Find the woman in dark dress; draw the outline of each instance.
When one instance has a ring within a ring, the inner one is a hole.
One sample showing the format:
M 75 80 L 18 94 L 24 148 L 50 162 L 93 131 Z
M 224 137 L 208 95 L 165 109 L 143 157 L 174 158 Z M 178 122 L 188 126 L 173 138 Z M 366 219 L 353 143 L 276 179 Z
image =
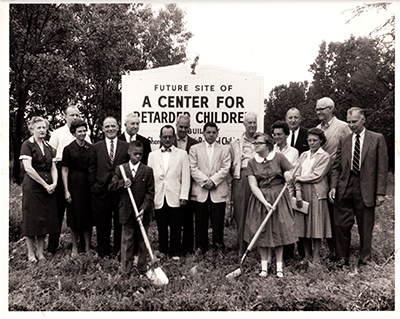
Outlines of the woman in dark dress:
M 19 159 L 22 161 L 25 173 L 22 188 L 22 213 L 23 217 L 22 234 L 26 239 L 28 254 L 28 260 L 31 262 L 37 262 L 34 250 L 35 238 L 37 239 L 37 257 L 39 261 L 45 259 L 44 254 L 44 241 L 46 234 L 54 233 L 59 231 L 57 212 L 57 206 L 56 197 L 54 192 L 57 184 L 57 170 L 53 160 L 55 156 L 55 150 L 44 140 L 46 136 L 49 124 L 46 119 L 39 117 L 33 117 L 29 123 L 28 127 L 32 135 L 29 139 L 25 141 L 22 145 Z
M 74 257 L 78 255 L 78 248 L 77 243 L 79 234 L 83 231 L 85 242 L 85 252 L 90 253 L 90 239 L 94 223 L 94 219 L 92 213 L 91 195 L 88 180 L 88 171 L 91 146 L 85 139 L 87 132 L 87 124 L 83 120 L 79 119 L 72 122 L 70 128 L 70 132 L 74 135 L 76 139 L 64 148 L 62 162 L 62 176 L 65 192 L 65 198 L 67 202 L 67 226 L 71 228 L 72 248 L 71 256 Z
M 282 153 L 278 153 L 274 151 L 274 142 L 272 138 L 266 134 L 257 132 L 254 136 L 255 157 L 250 160 L 248 164 L 248 175 L 249 185 L 252 192 L 249 201 L 246 220 L 244 236 L 245 241 L 249 243 L 253 238 L 278 196 L 284 186 L 285 180 L 291 180 L 291 173 L 292 165 Z M 276 275 L 283 278 L 283 263 L 282 258 L 284 245 L 295 243 L 298 239 L 294 232 L 294 219 L 290 201 L 289 192 L 285 191 L 284 195 L 279 200 L 275 209 L 255 243 L 258 247 L 261 258 L 261 269 L 260 276 L 265 278 L 268 274 L 268 269 L 271 264 L 272 258 L 272 249 L 274 249 L 276 257 Z

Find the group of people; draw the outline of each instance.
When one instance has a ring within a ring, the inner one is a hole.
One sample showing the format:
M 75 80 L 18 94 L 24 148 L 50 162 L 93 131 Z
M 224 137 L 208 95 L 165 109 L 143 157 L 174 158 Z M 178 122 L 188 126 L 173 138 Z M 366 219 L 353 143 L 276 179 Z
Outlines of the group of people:
M 136 268 L 139 273 L 146 272 L 146 249 L 137 218 L 141 218 L 146 233 L 154 214 L 157 224 L 160 258 L 167 257 L 179 260 L 181 256 L 192 253 L 205 254 L 209 249 L 208 227 L 211 220 L 213 251 L 224 254 L 224 227 L 226 204 L 232 198 L 233 212 L 237 228 L 237 245 L 239 258 L 246 252 L 248 244 L 257 236 L 255 243 L 261 257 L 261 278 L 270 274 L 273 250 L 276 257 L 276 275 L 283 278 L 283 260 L 294 258 L 296 251 L 309 264 L 319 263 L 321 242 L 327 240 L 331 257 L 344 264 L 349 264 L 350 233 L 356 217 L 360 239 L 359 265 L 366 264 L 371 258 L 371 246 L 375 207 L 383 204 L 386 188 L 388 163 L 386 144 L 382 135 L 365 129 L 365 114 L 361 108 L 350 108 L 347 113 L 347 123 L 334 117 L 334 102 L 328 97 L 317 101 L 315 110 L 321 124 L 308 130 L 300 126 L 302 118 L 298 108 L 289 108 L 285 120 L 275 122 L 271 128 L 271 136 L 257 131 L 257 113 L 248 112 L 244 118 L 245 132 L 227 146 L 217 143 L 219 127 L 211 121 L 203 126 L 204 142 L 199 142 L 189 136 L 190 119 L 188 115 L 179 115 L 176 126 L 166 125 L 160 129 L 160 148 L 151 152 L 150 141 L 138 134 L 140 120 L 133 112 L 125 117 L 125 132 L 118 136 L 119 126 L 116 118 L 108 117 L 103 122 L 104 139 L 91 145 L 86 123 L 79 118 L 79 109 L 71 104 L 65 110 L 66 124 L 52 133 L 49 142 L 45 141 L 49 124 L 44 118 L 33 117 L 28 125 L 33 137 L 23 143 L 20 156 L 26 173 L 23 182 L 23 235 L 27 238 L 28 260 L 34 262 L 44 259 L 44 237 L 49 234 L 48 251 L 54 254 L 58 248 L 61 225 L 67 210 L 67 226 L 71 228 L 72 257 L 77 256 L 80 248 L 89 254 L 92 228 L 96 226 L 97 254 L 101 258 L 112 254 L 120 259 L 122 272 L 130 273 L 136 256 Z M 271 210 L 273 211 L 263 228 L 259 228 Z M 229 183 L 232 177 L 232 189 L 229 193 Z M 34 249 L 35 237 L 37 241 L 36 256 Z M 128 188 L 132 191 L 133 198 L 129 197 Z

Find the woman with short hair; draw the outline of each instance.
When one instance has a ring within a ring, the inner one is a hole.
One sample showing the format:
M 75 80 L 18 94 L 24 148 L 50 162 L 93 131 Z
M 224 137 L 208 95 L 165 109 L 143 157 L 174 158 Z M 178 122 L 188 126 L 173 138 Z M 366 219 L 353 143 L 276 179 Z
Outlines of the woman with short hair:
M 311 257 L 313 257 L 312 264 L 318 263 L 320 258 L 320 248 L 322 239 L 332 237 L 330 220 L 328 208 L 327 195 L 329 190 L 328 179 L 327 175 L 331 166 L 331 159 L 329 154 L 321 148 L 326 143 L 326 138 L 324 132 L 318 128 L 312 128 L 308 130 L 308 136 L 307 140 L 311 150 L 302 153 L 299 160 L 299 167 L 294 175 L 296 195 L 296 203 L 297 207 L 301 208 L 304 200 L 309 203 L 308 213 L 306 214 L 295 210 L 296 235 L 303 241 L 306 262 L 311 262 Z M 310 255 L 313 250 L 313 256 Z
M 262 133 L 255 133 L 253 145 L 256 153 L 255 157 L 248 162 L 248 177 L 250 188 L 252 192 L 249 200 L 244 237 L 246 242 L 250 242 L 266 217 L 284 186 L 286 180 L 290 180 L 291 176 L 290 172 L 292 165 L 283 154 L 274 151 L 274 140 L 266 134 Z M 261 256 L 261 271 L 259 275 L 262 277 L 267 277 L 270 264 L 272 260 L 272 249 L 274 249 L 276 257 L 276 275 L 283 278 L 283 246 L 297 242 L 297 237 L 294 233 L 294 224 L 293 213 L 291 208 L 289 192 L 286 190 L 281 198 L 278 202 L 275 210 L 272 214 L 261 233 L 256 242 Z
M 57 204 L 56 197 L 54 192 L 57 184 L 57 170 L 53 160 L 55 156 L 55 151 L 45 140 L 49 126 L 49 122 L 45 119 L 41 117 L 33 117 L 28 124 L 29 131 L 31 132 L 32 136 L 22 144 L 20 156 L 23 166 L 25 172 L 22 187 L 22 214 L 23 218 L 22 231 L 22 235 L 25 236 L 28 252 L 28 262 L 35 262 L 45 260 L 44 251 L 44 242 L 46 234 L 54 233 L 59 231 L 57 211 Z M 34 251 L 35 239 L 37 240 L 37 257 Z
M 87 132 L 87 123 L 81 119 L 77 119 L 72 122 L 70 126 L 70 132 L 76 139 L 63 149 L 62 164 L 62 177 L 67 205 L 67 226 L 71 229 L 72 250 L 71 257 L 76 257 L 78 254 L 78 235 L 83 231 L 85 243 L 85 252 L 90 253 L 90 239 L 94 222 L 92 211 L 91 195 L 88 178 L 89 170 L 89 159 L 92 146 L 85 139 Z

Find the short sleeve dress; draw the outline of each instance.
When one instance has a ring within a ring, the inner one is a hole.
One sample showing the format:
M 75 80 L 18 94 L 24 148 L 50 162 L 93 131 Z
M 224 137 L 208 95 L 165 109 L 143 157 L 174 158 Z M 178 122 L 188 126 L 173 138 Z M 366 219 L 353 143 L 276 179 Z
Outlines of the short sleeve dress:
M 259 162 L 260 157 L 257 156 L 249 161 L 248 165 L 249 175 L 254 176 L 260 189 L 264 196 L 271 205 L 274 203 L 283 187 L 285 182 L 283 175 L 285 171 L 290 170 L 292 166 L 282 153 L 271 152 L 267 159 Z M 279 201 L 275 210 L 269 219 L 255 244 L 260 247 L 276 247 L 295 243 L 298 239 L 294 232 L 294 217 L 290 202 L 289 192 L 286 190 Z M 266 208 L 253 193 L 250 196 L 247 213 L 244 236 L 244 240 L 249 243 L 253 238 L 268 213 Z
M 56 193 L 48 194 L 47 190 L 41 185 L 35 181 L 25 172 L 23 180 L 22 189 L 23 198 L 22 196 L 22 236 L 39 236 L 54 233 L 60 231 L 58 221 Z M 32 136 L 22 144 L 19 160 L 28 159 L 32 159 L 32 166 L 36 171 L 48 184 L 52 184 L 51 170 L 53 159 L 55 156 L 55 150 L 46 142 L 44 142 L 44 154 Z
M 67 203 L 67 226 L 73 228 L 89 228 L 94 226 L 94 219 L 92 211 L 91 193 L 90 190 L 88 177 L 89 159 L 92 147 L 89 143 L 85 141 L 83 146 L 79 146 L 75 140 L 65 147 L 63 151 L 62 162 L 62 166 L 69 168 L 68 177 L 68 187 L 72 200 L 71 204 Z

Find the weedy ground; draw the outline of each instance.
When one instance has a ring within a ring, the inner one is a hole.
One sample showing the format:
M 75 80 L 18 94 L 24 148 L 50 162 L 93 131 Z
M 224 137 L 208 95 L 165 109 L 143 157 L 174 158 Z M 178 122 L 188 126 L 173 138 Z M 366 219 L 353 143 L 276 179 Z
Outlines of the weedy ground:
M 259 256 L 256 249 L 249 253 L 243 264 L 243 274 L 237 278 L 227 279 L 226 275 L 237 268 L 240 262 L 235 245 L 236 227 L 230 216 L 226 217 L 225 240 L 227 248 L 223 256 L 209 252 L 204 256 L 193 254 L 176 261 L 169 259 L 162 259 L 159 265 L 169 279 L 168 286 L 155 286 L 146 277 L 120 275 L 118 259 L 114 258 L 97 259 L 94 249 L 90 255 L 82 254 L 72 259 L 69 229 L 64 225 L 62 231 L 60 248 L 55 255 L 46 255 L 47 260 L 34 265 L 28 264 L 25 242 L 21 237 L 21 187 L 10 183 L 9 220 L 8 306 L 9 312 L 24 311 L 223 311 L 393 311 L 395 307 L 394 225 L 395 221 L 393 175 L 390 173 L 388 194 L 384 205 L 377 208 L 373 242 L 373 262 L 358 271 L 354 266 L 357 262 L 359 244 L 356 224 L 353 229 L 350 267 L 339 268 L 327 258 L 328 252 L 325 243 L 322 248 L 322 259 L 320 264 L 312 267 L 301 263 L 297 257 L 284 265 L 285 278 L 276 278 L 274 266 L 268 278 L 260 278 L 258 274 L 260 270 Z M 149 233 L 150 241 L 154 250 L 158 249 L 156 223 L 152 222 Z M 92 239 L 94 247 L 96 243 L 95 230 Z

